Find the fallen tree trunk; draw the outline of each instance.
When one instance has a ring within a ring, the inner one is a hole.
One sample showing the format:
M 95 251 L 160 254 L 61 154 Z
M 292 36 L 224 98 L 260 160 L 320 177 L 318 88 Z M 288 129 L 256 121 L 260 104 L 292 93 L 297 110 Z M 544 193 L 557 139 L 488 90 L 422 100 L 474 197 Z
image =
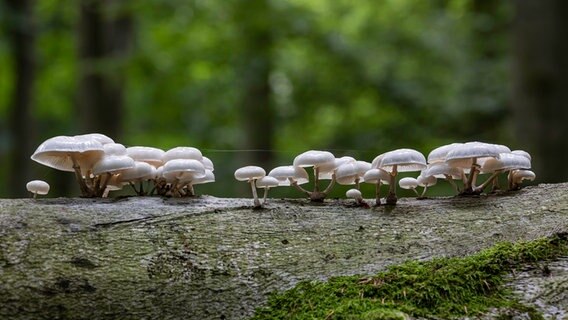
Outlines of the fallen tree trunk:
M 55 319 L 140 318 L 231 319 L 249 317 L 271 291 L 287 289 L 304 279 L 324 279 L 331 276 L 375 273 L 388 265 L 411 259 L 427 259 L 437 256 L 465 255 L 502 241 L 528 240 L 568 229 L 568 183 L 530 187 L 517 192 L 490 196 L 443 198 L 419 200 L 404 198 L 395 207 L 359 208 L 344 200 L 329 200 L 322 204 L 311 204 L 303 200 L 272 200 L 265 210 L 250 210 L 251 199 L 223 199 L 205 196 L 192 199 L 166 199 L 154 197 L 135 197 L 115 199 L 42 199 L 0 200 L 0 319 Z

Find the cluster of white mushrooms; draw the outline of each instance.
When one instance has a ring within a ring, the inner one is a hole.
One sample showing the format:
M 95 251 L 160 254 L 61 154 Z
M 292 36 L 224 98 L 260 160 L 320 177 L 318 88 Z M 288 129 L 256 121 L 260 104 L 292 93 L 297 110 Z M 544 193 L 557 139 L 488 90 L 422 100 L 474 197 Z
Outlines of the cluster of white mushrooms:
M 64 171 L 74 172 L 83 197 L 106 197 L 110 191 L 122 189 L 126 185 L 130 185 L 138 195 L 150 195 L 155 193 L 159 195 L 179 197 L 195 195 L 193 185 L 214 182 L 215 180 L 213 162 L 194 147 L 178 147 L 165 151 L 158 148 L 142 146 L 127 147 L 102 134 L 94 133 L 74 136 L 57 136 L 44 141 L 35 151 L 31 159 L 43 165 Z M 47 183 L 35 180 L 28 183 L 27 189 L 34 194 L 46 194 L 49 189 Z
M 519 190 L 522 180 L 534 180 L 535 175 L 531 170 L 531 155 L 525 151 L 519 150 L 512 151 L 504 145 L 479 142 L 468 142 L 445 145 L 432 150 L 426 159 L 423 154 L 415 150 L 406 148 L 394 150 L 378 155 L 371 163 L 357 160 L 348 156 L 337 158 L 330 152 L 314 150 L 307 151 L 294 158 L 293 165 L 276 167 L 267 174 L 263 168 L 255 166 L 246 166 L 235 171 L 235 178 L 240 181 L 247 181 L 251 186 L 255 207 L 261 207 L 255 188 L 265 188 L 264 203 L 269 188 L 280 186 L 292 186 L 308 196 L 311 201 L 323 201 L 335 184 L 356 186 L 346 192 L 346 196 L 355 199 L 360 206 L 367 206 L 358 187 L 363 182 L 376 185 L 376 206 L 381 204 L 380 188 L 383 183 L 390 186 L 385 200 L 386 204 L 394 205 L 397 201 L 396 188 L 396 177 L 399 172 L 421 172 L 417 178 L 407 177 L 401 179 L 398 183 L 401 188 L 414 190 L 419 198 L 424 196 L 427 188 L 436 184 L 438 179 L 445 179 L 453 186 L 457 194 L 466 195 L 474 195 L 482 193 L 488 185 L 492 184 L 492 191 L 496 191 L 499 185 L 498 178 L 501 173 L 508 174 L 508 190 Z M 301 185 L 310 182 L 306 167 L 313 167 L 314 186 L 313 191 L 306 190 Z M 477 185 L 478 176 L 484 174 L 491 175 L 482 183 Z M 325 189 L 320 189 L 320 180 L 331 180 Z M 417 187 L 424 187 L 421 193 L 417 192 Z M 459 186 L 456 181 L 462 181 Z

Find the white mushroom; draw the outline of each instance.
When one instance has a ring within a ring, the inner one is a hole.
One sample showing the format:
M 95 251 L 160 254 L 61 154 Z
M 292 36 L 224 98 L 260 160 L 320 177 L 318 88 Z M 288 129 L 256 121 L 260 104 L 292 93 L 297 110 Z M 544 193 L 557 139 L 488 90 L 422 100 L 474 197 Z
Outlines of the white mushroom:
M 532 181 L 536 178 L 536 176 L 534 172 L 529 170 L 516 170 L 512 171 L 512 184 L 511 182 L 510 190 L 516 190 L 520 189 L 520 184 L 521 184 L 523 180 L 527 180 Z
M 361 191 L 357 189 L 348 189 L 346 193 L 346 197 L 356 200 L 358 206 L 369 207 L 369 205 L 363 200 Z
M 176 147 L 166 151 L 161 159 L 165 163 L 171 160 L 178 159 L 192 159 L 202 161 L 203 157 L 201 152 L 199 149 L 192 147 Z
M 412 190 L 416 193 L 417 197 L 420 197 L 420 195 L 416 189 L 417 188 L 419 184 L 417 179 L 415 178 L 410 177 L 406 177 L 399 180 L 399 186 L 403 189 L 407 189 L 407 190 L 411 189 Z
M 380 160 L 376 162 L 377 167 L 390 173 L 390 188 L 386 200 L 386 204 L 396 204 L 397 200 L 396 191 L 396 183 L 395 179 L 398 172 L 404 172 L 421 171 L 427 167 L 425 157 L 419 152 L 413 149 L 404 148 L 387 152 L 380 156 Z
M 463 169 L 449 166 L 446 162 L 435 162 L 427 165 L 429 166 L 421 172 L 421 176 L 427 177 L 431 176 L 437 178 L 444 179 L 449 182 L 458 194 L 460 191 L 460 189 L 454 180 L 461 180 L 466 179 L 465 174 Z
M 447 154 L 446 159 L 446 163 L 453 167 L 457 167 L 465 169 L 469 167 L 469 176 L 465 182 L 464 187 L 463 194 L 475 194 L 480 191 L 474 189 L 475 182 L 481 165 L 490 158 L 496 158 L 501 153 L 511 151 L 505 146 L 480 142 L 469 142 L 459 146 L 458 146 Z
M 272 169 L 267 175 L 278 179 L 280 186 L 298 186 L 309 182 L 309 178 L 308 174 L 305 169 L 301 167 L 289 166 L 279 166 Z M 301 189 L 302 192 L 308 193 L 308 191 L 304 189 Z
M 157 168 L 164 164 L 163 160 L 165 152 L 161 149 L 152 147 L 138 146 L 134 146 L 126 148 L 127 155 L 137 161 L 145 162 Z
M 380 199 L 380 190 L 381 184 L 389 184 L 391 179 L 390 174 L 384 170 L 375 168 L 376 169 L 371 169 L 366 172 L 363 177 L 365 183 L 370 183 L 376 185 L 376 205 L 378 206 L 381 204 Z
M 26 189 L 33 194 L 33 198 L 35 199 L 38 195 L 45 195 L 49 193 L 50 187 L 48 183 L 44 181 L 40 180 L 32 180 L 26 184 Z
M 84 177 L 90 177 L 90 172 L 94 164 L 102 158 L 104 154 L 104 149 L 102 144 L 98 141 L 94 139 L 88 139 L 84 137 L 79 138 L 66 136 L 57 136 L 46 140 L 40 144 L 31 157 L 31 159 L 43 165 L 64 171 L 75 172 L 76 178 L 81 190 L 82 195 L 86 197 L 91 197 L 95 195 L 92 186 L 88 186 Z
M 119 174 L 122 172 L 135 166 L 135 163 L 133 159 L 125 155 L 117 156 L 112 155 L 108 156 L 105 155 L 102 159 L 97 162 L 93 167 L 92 172 L 95 177 L 93 186 L 94 196 L 100 197 L 104 194 L 105 190 L 113 175 Z
M 322 202 L 333 186 L 335 182 L 334 174 L 332 174 L 331 182 L 324 191 L 320 191 L 319 186 L 320 172 L 324 173 L 332 171 L 335 169 L 335 163 L 336 159 L 332 153 L 326 151 L 310 150 L 295 157 L 292 165 L 299 167 L 313 167 L 314 173 L 314 188 L 313 192 L 309 192 L 308 195 L 312 201 Z
M 184 196 L 184 189 L 187 189 L 188 195 L 193 196 L 194 194 L 192 184 L 193 184 L 193 180 L 205 177 L 206 175 L 206 170 L 201 161 L 194 159 L 174 159 L 166 162 L 163 167 L 162 175 L 171 185 L 170 191 L 173 196 Z
M 126 169 L 119 174 L 117 178 L 118 182 L 129 184 L 133 188 L 137 195 L 141 196 L 146 194 L 143 186 L 143 182 L 147 180 L 154 179 L 156 170 L 156 168 L 148 163 L 140 161 L 134 161 L 134 167 Z M 136 189 L 135 183 L 139 183 L 139 189 Z
M 492 176 L 487 179 L 484 183 L 479 186 L 472 186 L 475 193 L 476 192 L 481 192 L 490 182 L 497 182 L 493 184 L 493 190 L 497 189 L 498 185 L 497 180 L 499 173 L 509 171 L 509 187 L 512 187 L 513 180 L 511 171 L 518 169 L 531 169 L 531 163 L 530 158 L 523 154 L 520 154 L 511 152 L 509 153 L 500 153 L 497 158 L 488 158 L 483 164 L 480 169 L 480 173 L 492 173 Z
M 279 186 L 279 180 L 273 177 L 269 176 L 265 176 L 256 180 L 255 184 L 257 188 L 263 188 L 264 190 L 263 200 L 263 204 L 266 204 L 267 197 L 268 191 L 270 188 Z
M 234 174 L 236 180 L 241 181 L 246 181 L 250 184 L 253 196 L 255 208 L 260 208 L 261 204 L 258 197 L 255 184 L 256 180 L 262 178 L 267 174 L 263 168 L 256 166 L 246 166 L 236 170 Z
M 434 176 L 430 175 L 426 175 L 420 174 L 416 179 L 418 183 L 419 186 L 423 187 L 423 190 L 419 198 L 423 198 L 428 188 L 429 187 L 435 185 L 437 182 L 437 178 Z

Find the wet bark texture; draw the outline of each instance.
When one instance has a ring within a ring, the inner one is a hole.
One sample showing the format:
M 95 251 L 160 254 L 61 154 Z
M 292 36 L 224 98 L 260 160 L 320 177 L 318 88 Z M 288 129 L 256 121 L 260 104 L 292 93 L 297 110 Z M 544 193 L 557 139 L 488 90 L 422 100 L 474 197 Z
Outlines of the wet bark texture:
M 331 200 L 315 205 L 303 200 L 271 200 L 265 210 L 251 210 L 252 199 L 223 199 L 205 196 L 192 199 L 132 198 L 112 199 L 40 199 L 0 200 L 0 319 L 70 319 L 133 318 L 237 319 L 249 316 L 264 302 L 270 292 L 289 288 L 299 281 L 307 279 L 324 279 L 331 276 L 375 273 L 389 265 L 411 259 L 427 259 L 437 256 L 467 255 L 501 241 L 527 240 L 568 229 L 568 183 L 524 188 L 519 192 L 467 198 L 401 199 L 396 207 L 361 208 L 346 200 Z

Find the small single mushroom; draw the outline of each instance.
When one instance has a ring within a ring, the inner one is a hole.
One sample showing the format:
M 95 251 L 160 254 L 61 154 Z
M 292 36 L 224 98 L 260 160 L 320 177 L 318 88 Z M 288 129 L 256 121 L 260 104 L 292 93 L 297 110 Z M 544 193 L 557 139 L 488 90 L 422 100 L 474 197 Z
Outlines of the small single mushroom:
M 406 177 L 399 180 L 399 185 L 402 189 L 413 190 L 417 196 L 418 197 L 420 197 L 420 195 L 416 189 L 417 188 L 419 184 L 417 179 L 415 178 L 410 177 Z
M 356 200 L 357 205 L 359 206 L 368 208 L 370 206 L 363 200 L 361 191 L 353 188 L 346 191 L 346 197 Z
M 421 174 L 416 178 L 419 186 L 423 187 L 423 189 L 421 195 L 417 198 L 422 199 L 424 199 L 425 195 L 426 192 L 429 187 L 432 186 L 436 185 L 437 181 L 436 177 L 432 175 L 425 175 Z
M 272 169 L 267 175 L 276 178 L 279 182 L 279 186 L 293 186 L 297 188 L 301 185 L 309 182 L 309 178 L 308 174 L 305 169 L 301 167 L 289 166 L 279 166 Z M 299 190 L 304 193 L 308 194 L 310 192 L 300 187 Z
M 104 151 L 103 144 L 96 139 L 89 139 L 88 137 L 93 135 L 98 136 L 98 134 L 93 134 L 75 137 L 65 136 L 58 136 L 48 139 L 38 146 L 38 147 L 32 155 L 31 159 L 41 164 L 58 170 L 74 172 L 83 197 L 90 197 L 94 196 L 94 190 L 86 183 L 85 178 L 90 176 L 90 172 L 94 164 L 104 156 Z
M 193 180 L 205 177 L 206 175 L 206 170 L 201 161 L 194 159 L 173 159 L 166 162 L 163 166 L 162 175 L 170 184 L 170 191 L 172 196 L 182 196 L 186 195 L 193 196 L 194 192 L 192 186 Z M 186 194 L 185 190 L 189 191 Z
M 135 146 L 126 148 L 127 155 L 134 159 L 135 161 L 139 161 L 148 163 L 156 168 L 160 167 L 164 165 L 163 159 L 165 152 L 161 149 L 152 147 L 140 146 Z
M 376 188 L 376 206 L 380 206 L 381 203 L 380 198 L 380 190 L 381 184 L 386 184 L 387 186 L 390 182 L 391 175 L 386 171 L 381 169 L 374 168 L 376 169 L 370 169 L 364 174 L 363 179 L 365 183 L 375 184 Z
M 389 183 L 390 185 L 389 193 L 386 199 L 386 204 L 395 205 L 397 201 L 396 190 L 396 183 L 395 179 L 398 172 L 406 172 L 421 171 L 427 167 L 425 158 L 423 154 L 413 149 L 404 148 L 391 151 L 378 156 L 374 161 L 377 167 L 390 173 L 391 178 Z M 380 156 L 380 160 L 376 160 Z
M 241 181 L 246 181 L 250 184 L 254 201 L 254 208 L 261 208 L 261 204 L 258 197 L 255 184 L 256 180 L 266 176 L 266 172 L 263 168 L 256 166 L 246 166 L 236 170 L 234 174 L 236 180 Z
M 455 182 L 455 180 L 466 180 L 465 174 L 463 169 L 449 166 L 446 162 L 435 162 L 430 164 L 429 164 L 427 168 L 422 171 L 421 176 L 426 177 L 432 176 L 437 179 L 444 179 L 450 183 L 457 193 L 460 193 L 461 191 L 459 187 Z
M 461 193 L 466 195 L 471 194 L 477 194 L 482 191 L 475 189 L 475 182 L 480 171 L 480 168 L 486 160 L 497 157 L 501 153 L 510 152 L 510 149 L 506 146 L 480 142 L 468 142 L 458 146 L 449 152 L 446 157 L 446 162 L 452 167 L 457 167 L 465 169 L 469 169 L 469 175 L 464 184 L 464 189 Z
M 161 159 L 165 163 L 171 160 L 178 159 L 192 159 L 202 161 L 203 157 L 201 152 L 199 149 L 192 147 L 176 147 L 166 151 Z
M 484 183 L 479 186 L 473 186 L 475 192 L 482 192 L 485 187 L 490 183 L 496 181 L 499 174 L 503 172 L 515 170 L 520 169 L 531 169 L 531 160 L 524 155 L 510 152 L 511 153 L 501 153 L 495 158 L 491 158 L 486 160 L 483 164 L 480 169 L 480 173 L 493 173 Z M 509 174 L 509 188 L 512 184 L 512 174 Z M 494 191 L 496 189 L 496 185 L 494 183 L 493 187 Z
M 93 196 L 98 197 L 102 197 L 105 191 L 108 184 L 113 176 L 114 175 L 119 174 L 128 169 L 135 167 L 135 161 L 131 158 L 125 155 L 112 155 L 106 156 L 106 155 L 93 166 L 92 173 L 95 177 L 93 188 L 94 193 Z
M 38 195 L 47 195 L 50 189 L 50 185 L 46 182 L 41 180 L 32 180 L 26 184 L 26 188 L 29 192 L 33 194 L 33 198 L 35 199 Z
M 263 188 L 264 190 L 263 200 L 263 204 L 266 204 L 267 200 L 267 195 L 270 188 L 279 186 L 279 180 L 273 177 L 269 176 L 265 176 L 256 180 L 255 184 L 257 188 Z
M 119 174 L 117 178 L 118 182 L 130 185 L 134 190 L 137 195 L 142 196 L 146 194 L 144 190 L 144 181 L 152 179 L 155 175 L 156 168 L 148 163 L 140 161 L 134 161 L 134 167 L 126 169 Z M 139 184 L 139 188 L 137 190 L 136 186 L 137 182 Z
M 322 202 L 335 183 L 335 175 L 331 173 L 331 181 L 327 188 L 323 191 L 320 191 L 319 185 L 320 175 L 334 171 L 336 167 L 336 159 L 332 153 L 325 151 L 313 150 L 309 150 L 295 157 L 293 165 L 297 167 L 313 167 L 314 173 L 314 190 L 308 194 L 311 201 L 318 202 Z
M 206 168 L 205 171 L 205 176 L 200 178 L 195 178 L 192 182 L 192 188 L 194 185 L 210 183 L 215 182 L 215 175 L 213 171 Z M 192 191 L 194 190 L 190 190 L 190 194 L 191 193 L 196 194 Z
M 530 170 L 513 170 L 512 173 L 512 181 L 511 185 L 510 190 L 518 190 L 521 188 L 521 184 L 523 180 L 527 180 L 532 181 L 536 178 L 536 176 L 534 172 Z

